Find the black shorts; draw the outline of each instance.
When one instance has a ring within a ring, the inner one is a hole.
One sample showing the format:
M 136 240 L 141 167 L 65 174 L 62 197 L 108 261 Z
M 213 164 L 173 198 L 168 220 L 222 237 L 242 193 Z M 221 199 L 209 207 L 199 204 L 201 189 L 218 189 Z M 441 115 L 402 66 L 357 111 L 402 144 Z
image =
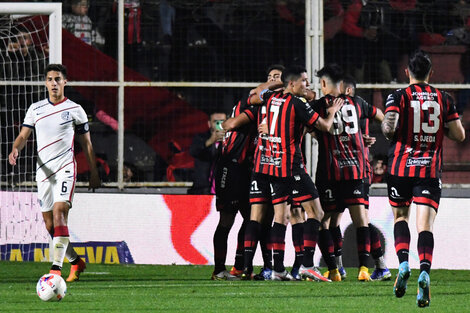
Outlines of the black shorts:
M 249 164 L 241 164 L 228 160 L 221 159 L 217 164 L 215 173 L 216 205 L 217 211 L 231 212 L 235 213 L 239 210 L 250 210 L 249 198 L 251 170 Z
M 276 204 L 282 203 L 287 201 L 296 203 L 300 203 L 318 198 L 318 192 L 312 180 L 308 174 L 304 173 L 290 177 L 277 177 L 255 173 L 253 176 L 250 193 L 250 203 L 265 203 L 270 202 L 275 205 Z
M 361 180 L 345 180 L 341 181 L 321 181 L 317 182 L 318 189 L 320 194 L 320 199 L 324 212 L 337 212 L 341 213 L 351 205 L 364 205 L 367 209 L 369 203 L 368 199 L 369 185 Z
M 389 201 L 390 205 L 394 207 L 405 207 L 410 206 L 412 202 L 429 206 L 435 209 L 437 213 L 441 196 L 441 180 L 438 178 L 426 178 L 402 177 L 391 175 L 387 175 L 387 185 Z

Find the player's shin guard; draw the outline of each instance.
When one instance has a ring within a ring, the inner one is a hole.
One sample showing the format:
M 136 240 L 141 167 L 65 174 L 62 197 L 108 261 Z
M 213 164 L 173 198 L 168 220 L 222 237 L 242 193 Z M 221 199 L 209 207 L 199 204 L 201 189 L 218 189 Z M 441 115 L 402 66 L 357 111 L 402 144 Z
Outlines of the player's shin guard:
M 313 258 L 315 250 L 315 247 L 317 243 L 318 239 L 319 228 L 321 224 L 318 220 L 312 218 L 308 218 L 304 223 L 304 252 L 303 265 L 308 268 L 313 267 Z
M 329 271 L 333 270 L 333 269 L 337 268 L 334 252 L 334 244 L 331 235 L 330 231 L 327 229 L 323 229 L 319 231 L 319 247 L 322 254 L 324 260 L 327 265 Z
M 407 221 L 400 221 L 394 224 L 394 230 L 395 248 L 399 261 L 400 265 L 403 262 L 408 261 L 409 257 L 410 233 L 409 227 Z
M 244 269 L 249 271 L 251 273 L 253 270 L 253 260 L 254 254 L 256 250 L 258 240 L 261 227 L 261 224 L 255 221 L 250 221 L 247 226 L 245 233 L 244 250 Z
M 420 262 L 420 271 L 426 271 L 429 275 L 430 271 L 432 262 L 434 243 L 433 233 L 427 231 L 423 231 L 419 233 L 418 240 L 417 244 Z
M 367 262 L 370 255 L 370 238 L 369 227 L 358 227 L 356 231 L 357 248 L 358 252 L 359 260 L 359 267 L 363 266 L 367 267 Z
M 303 223 L 300 223 L 292 225 L 292 238 L 293 244 L 295 251 L 295 260 L 293 266 L 293 268 L 298 268 L 302 265 L 303 257 L 303 249 L 304 251 L 303 242 Z
M 285 269 L 284 264 L 285 244 L 285 240 L 286 226 L 282 224 L 275 222 L 271 230 L 271 241 L 273 248 L 274 271 L 279 272 L 284 272 Z
M 65 256 L 66 254 L 67 248 L 69 244 L 69 234 L 67 226 L 58 226 L 54 228 L 53 249 L 53 269 L 61 270 Z
M 214 265 L 215 263 L 214 273 L 218 273 L 226 269 L 225 266 L 227 250 L 227 243 L 228 235 L 230 231 L 230 228 L 225 227 L 218 225 L 214 234 L 213 240 L 214 252 Z

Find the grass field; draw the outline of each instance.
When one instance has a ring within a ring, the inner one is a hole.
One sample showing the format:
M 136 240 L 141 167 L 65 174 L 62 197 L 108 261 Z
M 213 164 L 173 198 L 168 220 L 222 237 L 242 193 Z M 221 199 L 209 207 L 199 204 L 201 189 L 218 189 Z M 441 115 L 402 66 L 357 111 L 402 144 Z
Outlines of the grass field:
M 348 268 L 348 280 L 334 283 L 300 282 L 270 282 L 244 281 L 230 282 L 209 280 L 212 267 L 206 266 L 163 266 L 141 265 L 104 265 L 90 264 L 79 282 L 68 283 L 67 296 L 60 302 L 42 302 L 35 293 L 35 288 L 38 278 L 48 271 L 49 263 L 17 262 L 0 262 L 0 312 L 22 312 L 33 311 L 56 312 L 206 312 L 378 312 L 386 313 L 393 312 L 403 313 L 424 310 L 428 312 L 470 312 L 470 271 L 433 270 L 431 274 L 431 307 L 424 309 L 415 306 L 418 272 L 413 270 L 409 283 L 407 293 L 401 300 L 393 296 L 393 281 L 361 283 L 354 279 L 358 269 Z M 69 267 L 67 263 L 64 270 L 64 276 L 68 275 Z M 392 270 L 393 277 L 397 270 Z

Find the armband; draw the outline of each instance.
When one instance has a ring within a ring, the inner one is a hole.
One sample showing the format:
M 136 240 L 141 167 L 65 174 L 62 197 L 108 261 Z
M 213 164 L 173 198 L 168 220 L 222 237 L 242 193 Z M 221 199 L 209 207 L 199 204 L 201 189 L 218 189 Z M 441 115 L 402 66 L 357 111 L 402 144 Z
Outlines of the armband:
M 84 123 L 76 126 L 76 127 L 75 131 L 79 134 L 82 135 L 80 134 L 84 134 L 88 132 L 89 132 L 89 126 L 87 122 Z

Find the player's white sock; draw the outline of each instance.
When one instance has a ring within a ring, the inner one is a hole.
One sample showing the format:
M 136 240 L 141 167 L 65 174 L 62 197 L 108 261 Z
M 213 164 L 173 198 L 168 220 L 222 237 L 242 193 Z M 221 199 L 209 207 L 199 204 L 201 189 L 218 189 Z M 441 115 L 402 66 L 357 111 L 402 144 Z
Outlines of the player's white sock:
M 336 262 L 338 269 L 342 267 L 343 267 L 342 259 L 342 255 L 338 256 L 335 257 L 336 261 Z
M 69 243 L 69 237 L 57 236 L 58 237 L 54 237 L 53 242 L 54 256 L 53 261 L 53 265 L 60 266 L 58 267 L 62 268 L 64 258 L 66 254 L 67 247 Z
M 376 268 L 385 269 L 386 267 L 385 260 L 384 262 L 384 257 L 383 256 L 379 257 L 379 258 L 375 260 L 375 266 Z
M 68 243 L 65 255 L 67 259 L 68 259 L 71 264 L 73 262 L 78 259 L 78 255 L 74 249 L 72 244 L 69 241 L 69 245 Z

